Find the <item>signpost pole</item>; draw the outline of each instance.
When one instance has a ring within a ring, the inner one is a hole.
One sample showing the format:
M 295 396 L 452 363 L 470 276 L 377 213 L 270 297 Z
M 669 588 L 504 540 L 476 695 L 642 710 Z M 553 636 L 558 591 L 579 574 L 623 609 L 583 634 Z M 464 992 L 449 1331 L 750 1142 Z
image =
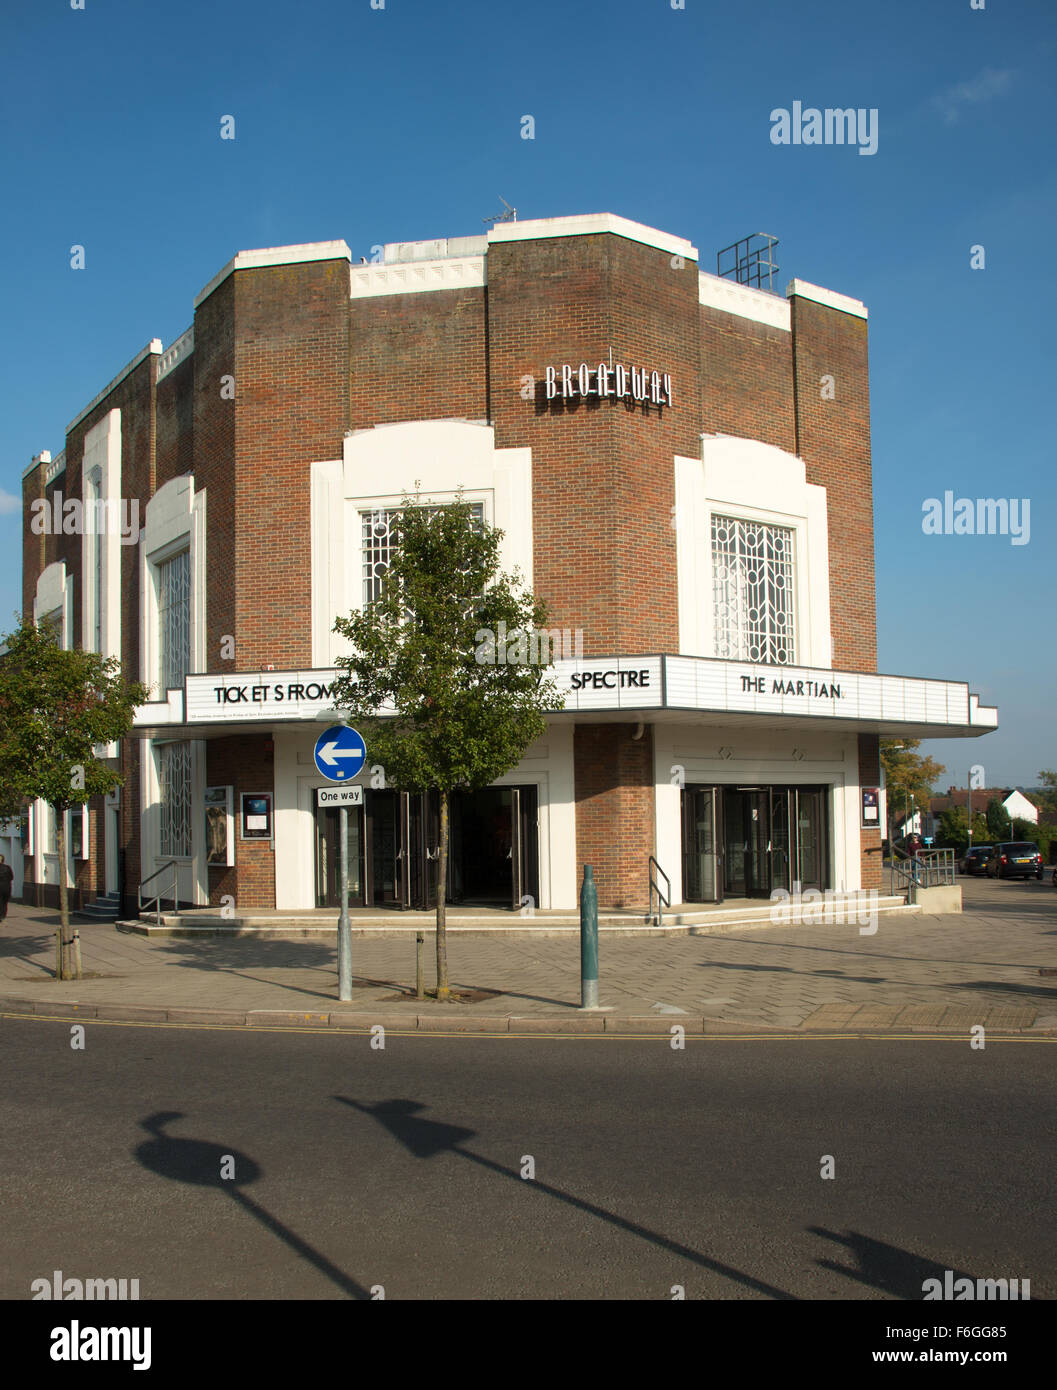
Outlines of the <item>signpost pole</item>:
M 339 999 L 345 1003 L 352 998 L 352 957 L 349 907 L 348 806 L 364 805 L 363 788 L 353 784 L 352 780 L 363 766 L 366 756 L 366 747 L 360 734 L 347 725 L 334 725 L 317 736 L 313 756 L 317 772 L 329 783 L 345 783 L 344 787 L 325 798 L 325 788 L 317 791 L 317 804 L 325 805 L 337 803 L 339 812 L 339 875 L 338 974 Z
M 349 870 L 348 855 L 348 810 L 346 804 L 341 804 L 339 812 L 340 858 L 340 907 L 338 927 L 338 953 L 339 1001 L 350 1001 L 352 996 L 351 981 L 351 931 L 348 904 Z

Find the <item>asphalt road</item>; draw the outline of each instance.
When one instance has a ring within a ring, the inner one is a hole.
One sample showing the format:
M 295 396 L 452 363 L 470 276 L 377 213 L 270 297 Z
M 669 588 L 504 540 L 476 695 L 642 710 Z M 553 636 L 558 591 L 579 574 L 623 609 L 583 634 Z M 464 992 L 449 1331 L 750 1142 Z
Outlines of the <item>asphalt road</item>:
M 380 1051 L 365 1037 L 86 1024 L 85 1049 L 73 1050 L 69 1023 L 0 1020 L 0 1173 L 3 1213 L 2 1297 L 28 1298 L 33 1278 L 138 1277 L 141 1298 L 367 1298 L 381 1284 L 388 1299 L 668 1298 L 679 1284 L 688 1299 L 922 1299 L 922 1280 L 952 1268 L 957 1276 L 1030 1278 L 1034 1297 L 1057 1297 L 1053 1171 L 1055 1043 L 991 1040 L 983 1052 L 952 1041 L 692 1040 L 679 1052 L 667 1040 L 434 1038 L 389 1036 Z M 834 1156 L 835 1178 L 819 1177 L 823 1155 Z M 227 1155 L 234 1160 L 234 1178 L 221 1178 Z

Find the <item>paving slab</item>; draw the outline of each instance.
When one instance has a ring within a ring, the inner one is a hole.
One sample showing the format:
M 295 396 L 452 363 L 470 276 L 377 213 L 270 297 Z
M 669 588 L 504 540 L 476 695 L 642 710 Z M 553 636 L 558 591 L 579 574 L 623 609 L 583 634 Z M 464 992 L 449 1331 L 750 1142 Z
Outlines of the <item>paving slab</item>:
M 354 1001 L 337 1001 L 336 939 L 262 936 L 146 937 L 104 923 L 79 926 L 85 979 L 63 983 L 53 979 L 56 912 L 13 903 L 0 931 L 0 1007 L 9 1012 L 117 1018 L 123 1008 L 143 1020 L 253 1022 L 266 1026 L 356 1027 L 352 1014 L 407 1031 L 465 1031 L 469 1019 L 482 1030 L 561 1031 L 621 1031 L 617 1020 L 634 1021 L 640 1032 L 666 1033 L 675 1021 L 687 1026 L 794 1029 L 966 1029 L 981 1022 L 990 1028 L 1057 1030 L 1057 979 L 1038 972 L 1057 967 L 1057 895 L 1048 883 L 964 881 L 964 911 L 960 916 L 891 915 L 880 918 L 877 933 L 863 937 L 854 924 L 762 925 L 733 934 L 705 932 L 614 936 L 600 947 L 600 1002 L 613 1012 L 593 1019 L 579 1012 L 579 951 L 575 937 L 455 933 L 448 940 L 452 990 L 482 993 L 478 1001 L 424 1006 L 414 996 L 414 939 L 380 934 L 354 940 Z M 427 973 L 432 985 L 432 952 L 427 950 Z

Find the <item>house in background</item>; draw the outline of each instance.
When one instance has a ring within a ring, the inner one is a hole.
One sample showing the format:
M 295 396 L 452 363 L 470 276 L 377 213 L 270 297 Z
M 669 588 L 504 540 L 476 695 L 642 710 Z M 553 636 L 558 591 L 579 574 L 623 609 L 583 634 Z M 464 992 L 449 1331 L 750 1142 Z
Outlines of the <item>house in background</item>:
M 957 807 L 967 808 L 970 798 L 974 813 L 985 814 L 988 805 L 993 801 L 999 801 L 1012 819 L 1017 818 L 1037 824 L 1039 817 L 1039 810 L 1019 789 L 999 788 L 960 789 L 951 787 L 945 795 L 930 799 L 929 810 L 936 818 L 945 810 Z

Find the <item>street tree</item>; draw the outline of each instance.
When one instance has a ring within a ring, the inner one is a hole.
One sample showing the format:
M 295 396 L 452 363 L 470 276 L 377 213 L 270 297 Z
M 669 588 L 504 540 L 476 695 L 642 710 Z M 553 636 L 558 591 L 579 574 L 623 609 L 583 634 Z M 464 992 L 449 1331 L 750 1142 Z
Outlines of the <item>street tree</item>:
M 386 784 L 410 792 L 437 792 L 439 799 L 436 929 L 437 998 L 450 999 L 446 944 L 446 898 L 450 795 L 456 788 L 481 789 L 517 765 L 526 748 L 546 731 L 545 713 L 563 708 L 563 698 L 547 671 L 552 649 L 539 637 L 546 619 L 546 606 L 526 589 L 520 573 L 501 574 L 499 566 L 500 531 L 483 526 L 460 496 L 456 502 L 434 507 L 416 494 L 404 497 L 396 516 L 386 522 L 392 531 L 389 564 L 381 577 L 380 594 L 360 610 L 336 621 L 334 629 L 349 641 L 353 653 L 336 659 L 335 704 L 365 737 L 369 763 L 383 766 Z
M 935 784 L 945 771 L 945 767 L 930 757 L 923 757 L 916 752 L 920 745 L 920 740 L 906 739 L 901 740 L 881 739 L 880 744 L 880 760 L 884 770 L 889 819 L 892 820 L 903 808 L 909 813 L 912 803 L 922 810 L 927 810 Z
M 1040 809 L 1040 819 L 1048 823 L 1057 823 L 1057 771 L 1050 769 L 1040 769 L 1038 776 L 1041 785 L 1039 790 L 1031 798 Z
M 0 801 L 43 799 L 52 805 L 56 818 L 59 871 L 60 925 L 57 934 L 57 976 L 63 980 L 80 977 L 80 963 L 69 930 L 65 812 L 122 784 L 121 774 L 95 756 L 97 747 L 122 739 L 132 726 L 135 709 L 149 698 L 147 686 L 123 680 L 119 660 L 87 651 L 62 649 L 50 629 L 26 620 L 4 639 L 8 648 L 0 665 Z
M 988 802 L 986 809 L 986 821 L 989 833 L 994 841 L 1007 841 L 1011 839 L 1013 833 L 1012 824 L 1008 811 L 998 799 L 993 799 Z
M 960 849 L 968 845 L 969 837 L 969 823 L 966 806 L 954 806 L 941 812 L 939 819 L 941 843 Z M 974 811 L 972 823 L 972 842 L 977 845 L 988 842 L 990 838 L 985 819 L 979 812 Z

